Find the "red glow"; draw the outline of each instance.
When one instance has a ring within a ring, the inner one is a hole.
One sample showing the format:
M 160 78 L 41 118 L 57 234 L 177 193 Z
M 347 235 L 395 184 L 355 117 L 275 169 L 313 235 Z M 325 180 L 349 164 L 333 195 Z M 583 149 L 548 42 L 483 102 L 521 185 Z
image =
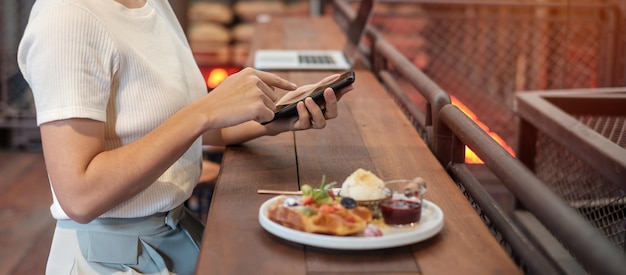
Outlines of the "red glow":
M 207 76 L 207 87 L 212 88 L 210 89 L 217 87 L 223 80 L 227 78 L 228 74 L 226 70 L 222 68 L 216 68 L 210 71 L 208 78 Z
M 214 89 L 230 75 L 237 72 L 242 69 L 238 67 L 230 67 L 225 66 L 221 67 L 199 67 L 206 81 L 207 87 L 210 90 Z
M 515 156 L 514 150 L 509 146 L 506 143 L 497 133 L 491 132 L 487 126 L 479 120 L 475 114 L 470 109 L 457 99 L 453 95 L 451 98 L 452 104 L 456 106 L 463 112 L 471 119 L 508 152 L 513 156 Z M 473 151 L 466 146 L 465 151 L 465 162 L 471 164 L 480 164 L 484 163 Z

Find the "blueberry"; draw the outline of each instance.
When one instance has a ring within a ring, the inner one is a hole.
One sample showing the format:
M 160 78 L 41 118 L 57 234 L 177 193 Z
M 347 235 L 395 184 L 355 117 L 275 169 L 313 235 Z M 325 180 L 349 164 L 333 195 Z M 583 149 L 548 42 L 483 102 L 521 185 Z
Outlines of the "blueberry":
M 288 207 L 293 207 L 299 205 L 299 204 L 298 200 L 292 197 L 287 197 L 283 202 L 283 206 Z
M 341 205 L 345 207 L 347 209 L 351 209 L 356 207 L 357 205 L 356 201 L 353 199 L 349 197 L 343 197 L 341 200 Z

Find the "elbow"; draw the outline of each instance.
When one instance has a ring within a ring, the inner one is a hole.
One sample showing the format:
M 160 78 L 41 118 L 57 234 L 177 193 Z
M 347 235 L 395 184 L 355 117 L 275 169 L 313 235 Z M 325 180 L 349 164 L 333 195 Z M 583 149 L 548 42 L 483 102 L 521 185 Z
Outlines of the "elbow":
M 95 218 L 95 217 L 83 215 L 72 215 L 68 214 L 68 215 L 70 218 L 72 220 L 78 223 L 82 224 L 86 224 L 94 220 Z
M 86 224 L 92 221 L 98 217 L 97 215 L 94 215 L 87 213 L 79 211 L 66 211 L 66 213 L 69 217 L 72 220 L 78 223 L 82 224 Z
M 72 220 L 78 223 L 82 224 L 86 224 L 92 221 L 97 218 L 100 214 L 96 212 L 89 207 L 86 207 L 77 203 L 67 203 L 63 204 L 60 201 L 61 207 L 67 216 Z
M 77 181 L 75 182 L 65 181 L 69 184 L 61 185 L 58 184 L 53 186 L 58 204 L 66 216 L 75 222 L 82 224 L 85 224 L 90 222 L 97 218 L 108 210 L 106 197 L 100 194 L 96 194 L 97 192 L 86 190 L 88 188 L 80 188 L 87 185 Z

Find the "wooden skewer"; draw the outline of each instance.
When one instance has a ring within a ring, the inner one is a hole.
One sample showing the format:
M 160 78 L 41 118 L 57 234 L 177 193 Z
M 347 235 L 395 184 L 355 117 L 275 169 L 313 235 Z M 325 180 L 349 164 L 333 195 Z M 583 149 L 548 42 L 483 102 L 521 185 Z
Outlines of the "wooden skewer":
M 268 190 L 261 189 L 257 190 L 258 195 L 259 194 L 266 194 L 285 195 L 300 195 L 302 194 L 301 191 L 290 191 L 272 190 Z

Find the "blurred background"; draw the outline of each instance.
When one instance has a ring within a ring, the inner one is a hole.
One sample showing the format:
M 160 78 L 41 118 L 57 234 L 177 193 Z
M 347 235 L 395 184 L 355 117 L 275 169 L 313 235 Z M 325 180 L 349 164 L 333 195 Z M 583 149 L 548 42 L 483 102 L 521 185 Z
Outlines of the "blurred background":
M 549 91 L 626 86 L 626 0 L 379 0 L 371 23 L 396 49 L 451 96 L 453 102 L 511 154 L 515 155 L 520 142 L 515 95 L 530 91 Z M 42 274 L 54 224 L 47 209 L 51 201 L 41 154 L 41 142 L 36 124 L 32 95 L 16 64 L 17 47 L 28 18 L 34 0 L 1 0 L 0 5 L 0 158 L 0 274 Z M 280 16 L 325 16 L 331 8 L 324 0 L 169 0 L 187 34 L 193 54 L 206 80 L 209 92 L 230 74 L 238 71 L 248 64 L 250 43 L 255 34 L 254 24 Z M 596 190 L 607 180 L 579 159 L 569 156 L 565 149 L 544 149 L 537 159 L 546 162 L 545 169 L 535 172 L 558 193 L 568 195 L 574 181 L 579 194 L 586 188 Z M 626 238 L 626 193 L 619 189 L 609 189 L 600 197 L 612 199 L 611 203 L 582 214 L 595 222 L 613 242 L 622 247 Z M 588 126 L 622 148 L 626 148 L 626 117 L 576 117 Z M 515 197 L 499 184 L 491 185 L 486 179 L 483 183 L 505 210 L 512 211 L 517 207 Z M 425 114 L 426 101 L 415 88 L 397 77 L 408 95 Z M 466 150 L 466 164 L 481 164 L 481 160 Z M 552 148 L 556 142 L 544 138 L 537 148 Z M 213 154 L 208 150 L 207 160 L 219 163 L 219 153 Z M 578 207 L 586 212 L 593 207 Z M 348 1 L 358 6 L 358 1 Z M 577 198 L 567 200 L 581 202 Z
M 515 132 L 512 122 L 514 94 L 519 91 L 624 86 L 626 81 L 626 39 L 624 34 L 626 1 L 611 0 L 379 0 L 372 24 L 384 33 L 385 38 L 436 82 L 458 102 L 470 111 L 509 147 L 516 147 Z M 254 23 L 276 16 L 316 16 L 325 10 L 323 0 L 170 0 L 187 34 L 195 57 L 207 79 L 207 88 L 212 89 L 228 74 L 238 71 L 246 64 L 250 40 L 254 34 Z M 16 65 L 17 46 L 34 0 L 3 0 L 1 4 L 0 55 L 0 147 L 30 150 L 37 150 L 39 146 L 38 132 L 34 124 L 34 107 L 31 94 Z

